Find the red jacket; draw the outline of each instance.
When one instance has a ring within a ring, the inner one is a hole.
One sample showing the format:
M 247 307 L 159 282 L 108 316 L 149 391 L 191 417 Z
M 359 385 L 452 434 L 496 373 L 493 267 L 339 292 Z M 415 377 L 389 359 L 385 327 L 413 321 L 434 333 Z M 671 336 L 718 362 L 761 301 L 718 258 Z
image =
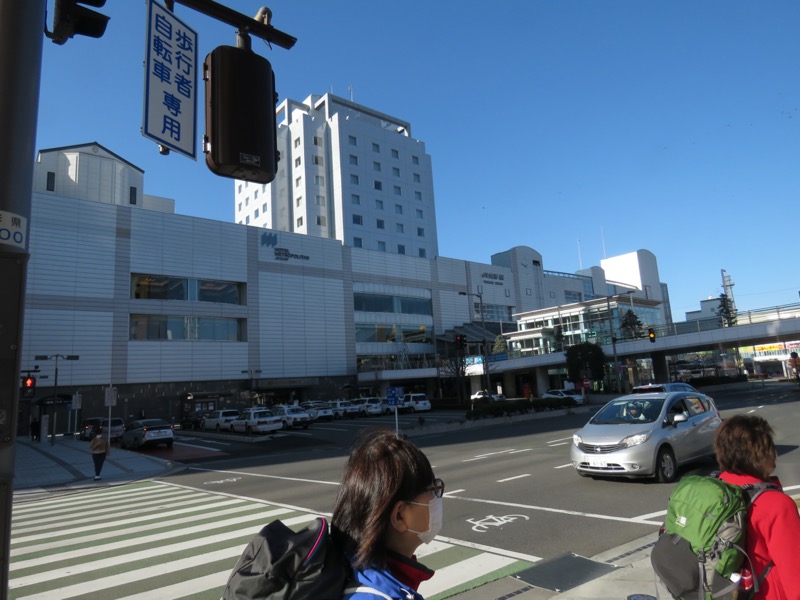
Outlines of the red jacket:
M 766 491 L 759 496 L 748 511 L 747 550 L 754 566 L 754 577 L 762 572 L 771 560 L 775 562 L 754 600 L 800 600 L 800 517 L 796 503 L 791 497 L 784 493 L 773 491 Z M 723 471 L 720 478 L 731 484 L 738 485 L 762 482 L 758 479 L 747 475 L 738 475 Z

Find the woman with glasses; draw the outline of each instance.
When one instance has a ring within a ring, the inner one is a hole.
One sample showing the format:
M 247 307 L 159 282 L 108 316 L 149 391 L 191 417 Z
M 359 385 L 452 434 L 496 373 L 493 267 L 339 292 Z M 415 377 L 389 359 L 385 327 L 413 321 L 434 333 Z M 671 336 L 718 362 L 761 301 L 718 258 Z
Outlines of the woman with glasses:
M 415 551 L 422 543 L 430 543 L 441 529 L 444 483 L 435 477 L 430 463 L 422 451 L 409 441 L 400 438 L 391 430 L 368 430 L 359 440 L 346 465 L 333 513 L 331 529 L 333 538 L 345 551 L 352 567 L 355 581 L 345 590 L 344 599 L 349 600 L 374 600 L 378 598 L 393 600 L 425 600 L 417 591 L 421 582 L 430 579 L 435 573 L 415 560 Z

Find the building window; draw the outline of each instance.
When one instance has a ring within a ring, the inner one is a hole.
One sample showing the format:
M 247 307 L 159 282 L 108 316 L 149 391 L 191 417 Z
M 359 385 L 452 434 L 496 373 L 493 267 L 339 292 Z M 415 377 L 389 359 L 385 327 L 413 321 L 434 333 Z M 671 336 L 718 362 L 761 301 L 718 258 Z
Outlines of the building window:
M 418 183 L 421 181 L 420 176 L 418 173 L 413 173 L 412 178 L 413 178 L 413 182 Z
M 385 252 L 386 250 L 386 243 L 383 241 L 378 241 L 377 244 L 377 250 Z
M 241 193 L 242 189 L 242 184 L 239 184 L 238 187 L 238 192 Z
M 396 232 L 399 233 L 404 233 L 404 225 L 401 223 L 396 223 Z
M 362 225 L 363 223 L 363 219 L 362 215 L 358 214 L 353 214 L 352 216 L 352 220 L 353 224 L 358 225 Z
M 357 146 L 357 139 L 355 136 L 351 135 L 348 136 L 348 141 L 349 145 L 353 146 Z
M 359 237 L 354 237 L 353 240 L 353 246 L 357 248 L 362 248 L 363 246 L 363 239 Z
M 134 205 L 138 204 L 137 203 L 137 188 L 133 186 L 132 185 L 129 189 L 129 204 Z
M 395 159 L 398 159 L 399 157 L 399 151 L 396 149 L 392 149 L 391 152 L 391 157 Z
M 378 210 L 383 210 L 384 208 L 384 204 L 383 200 L 377 199 L 375 199 L 375 208 Z
M 326 221 L 326 216 L 318 215 L 316 218 L 317 225 L 320 226 L 325 227 L 327 226 Z
M 405 245 L 401 244 L 398 244 L 397 249 L 397 253 L 401 255 L 405 255 L 406 251 L 405 250 Z
M 379 153 L 380 151 L 380 147 L 378 143 L 374 143 L 373 141 L 372 146 L 373 153 L 374 152 Z
M 378 180 L 374 180 L 374 189 L 379 191 L 382 190 L 382 182 Z
M 419 164 L 419 160 L 418 156 L 416 156 L 412 155 L 412 163 L 413 165 L 417 165 Z
M 377 229 L 385 229 L 385 223 L 383 219 L 377 219 L 376 221 L 376 225 Z
M 359 183 L 359 179 L 358 175 L 352 174 L 350 176 L 350 183 L 353 185 L 358 185 Z
M 267 211 L 267 203 L 263 203 L 262 206 L 262 213 L 266 213 Z
M 170 315 L 153 315 L 131 314 L 130 319 L 130 341 L 192 341 L 196 340 L 246 342 L 246 319 L 211 317 L 201 317 Z
M 300 187 L 301 185 L 301 177 L 297 177 L 295 181 L 295 187 Z
M 325 184 L 325 180 L 324 176 L 319 175 L 315 175 L 315 185 L 320 186 L 324 186 Z
M 424 237 L 424 228 L 418 227 L 417 228 L 417 236 L 420 237 Z
M 301 141 L 299 137 L 294 140 L 294 147 L 297 148 L 300 146 Z
M 414 194 L 415 200 L 422 201 L 422 195 L 420 191 L 415 191 Z
M 248 216 L 250 215 L 246 216 L 245 220 L 245 224 L 249 225 L 250 221 L 250 216 Z
M 322 156 L 315 155 L 313 158 L 313 163 L 316 165 L 320 166 L 324 166 L 324 157 Z
M 395 204 L 395 213 L 398 214 L 403 214 L 403 209 L 402 205 L 398 204 Z
M 317 206 L 321 206 L 322 207 L 326 206 L 326 197 L 323 195 L 316 195 L 315 200 Z
M 355 155 L 351 155 L 353 154 L 349 155 L 349 164 L 352 165 L 357 166 L 358 164 L 358 157 Z
M 402 195 L 402 193 L 401 186 L 393 186 L 393 191 L 394 195 L 398 195 L 398 196 Z
M 424 248 L 419 248 L 418 250 L 418 254 L 420 258 L 426 258 L 426 249 Z
M 392 171 L 393 176 L 398 177 L 400 177 L 400 170 L 398 167 L 394 167 L 393 166 Z
M 240 211 L 241 213 L 242 208 L 242 204 L 240 201 L 238 204 L 238 211 Z
M 260 213 L 259 209 L 255 209 L 254 218 L 258 218 Z
M 249 197 L 246 197 L 245 200 L 245 205 L 246 207 L 249 206 Z
M 301 165 L 301 157 L 297 157 L 294 162 L 295 167 L 300 167 Z
M 254 199 L 258 198 L 259 190 L 255 190 L 254 193 Z
M 360 205 L 361 203 L 360 196 L 357 194 L 351 194 L 351 204 L 356 205 Z
M 373 162 L 373 171 L 380 172 L 381 172 L 381 166 L 380 162 L 374 161 Z
M 302 203 L 302 197 L 297 197 L 296 200 L 296 207 L 301 207 Z
M 299 228 L 303 227 L 303 217 L 301 216 L 296 219 L 296 226 Z
M 416 209 L 416 217 L 420 219 L 423 219 L 423 210 L 421 209 Z
M 322 144 L 322 138 L 318 136 L 314 136 L 313 139 L 313 144 L 316 146 L 321 146 Z

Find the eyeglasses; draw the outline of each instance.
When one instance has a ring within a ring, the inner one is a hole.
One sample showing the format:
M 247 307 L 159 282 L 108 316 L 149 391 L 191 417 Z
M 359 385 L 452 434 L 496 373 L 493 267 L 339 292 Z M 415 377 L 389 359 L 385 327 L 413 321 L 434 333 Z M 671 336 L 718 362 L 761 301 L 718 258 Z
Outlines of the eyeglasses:
M 436 477 L 432 486 L 425 488 L 425 491 L 433 491 L 436 498 L 442 498 L 445 490 L 445 485 L 442 479 Z

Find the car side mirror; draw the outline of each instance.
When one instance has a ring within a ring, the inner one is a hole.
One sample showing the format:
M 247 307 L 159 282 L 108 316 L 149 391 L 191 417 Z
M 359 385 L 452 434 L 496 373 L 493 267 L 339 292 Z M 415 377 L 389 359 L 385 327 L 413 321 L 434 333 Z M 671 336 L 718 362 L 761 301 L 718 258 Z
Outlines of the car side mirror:
M 682 413 L 676 413 L 672 415 L 670 421 L 672 425 L 676 425 L 677 423 L 684 422 L 688 421 L 688 417 L 685 413 L 681 412 Z

